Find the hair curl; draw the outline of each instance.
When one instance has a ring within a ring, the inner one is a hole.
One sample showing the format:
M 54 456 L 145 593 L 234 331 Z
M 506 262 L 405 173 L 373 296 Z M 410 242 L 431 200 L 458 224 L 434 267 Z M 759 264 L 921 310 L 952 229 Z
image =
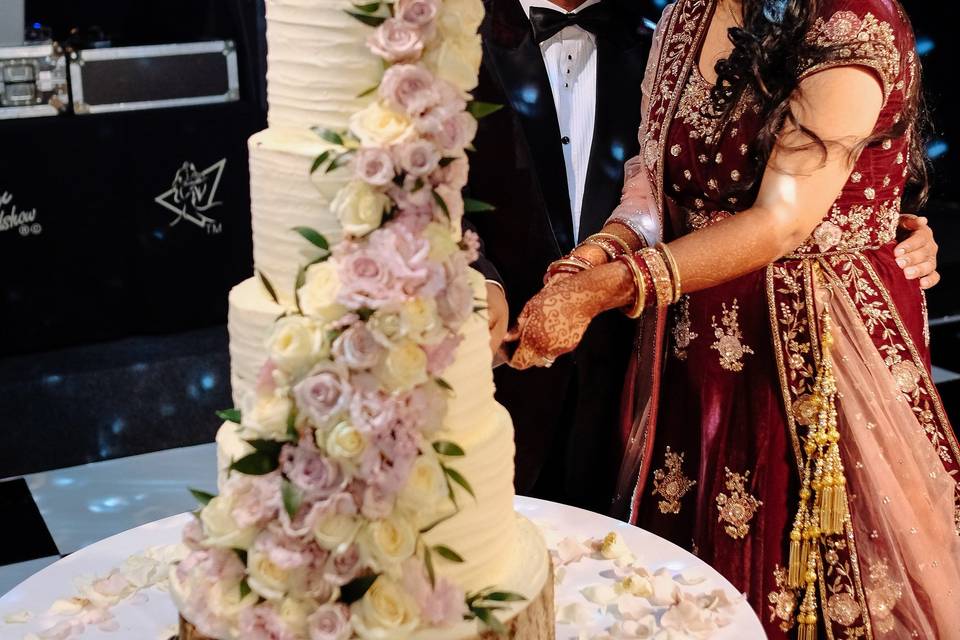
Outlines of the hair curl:
M 742 183 L 741 188 L 746 193 L 754 190 L 785 126 L 796 128 L 810 140 L 808 146 L 818 147 L 826 158 L 828 143 L 798 121 L 791 107 L 791 103 L 798 95 L 801 69 L 837 58 L 835 48 L 820 46 L 807 39 L 824 0 L 742 0 L 743 25 L 729 29 L 728 36 L 735 47 L 728 57 L 717 62 L 715 68 L 718 78 L 711 95 L 717 113 L 724 123 L 730 119 L 737 102 L 745 91 L 752 91 L 761 106 L 760 114 L 763 124 L 753 142 L 751 151 L 755 169 L 753 179 Z M 864 148 L 905 135 L 909 136 L 909 169 L 911 200 L 910 206 L 919 207 L 925 204 L 930 189 L 925 144 L 927 121 L 921 81 L 918 77 L 906 102 L 903 117 L 889 130 L 875 133 L 862 141 L 851 150 L 851 156 L 856 157 Z

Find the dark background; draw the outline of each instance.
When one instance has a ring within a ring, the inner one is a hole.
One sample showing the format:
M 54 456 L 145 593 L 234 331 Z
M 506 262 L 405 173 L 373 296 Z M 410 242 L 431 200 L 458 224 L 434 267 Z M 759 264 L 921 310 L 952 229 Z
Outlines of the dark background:
M 27 27 L 39 22 L 58 41 L 107 39 L 115 46 L 232 38 L 237 43 L 242 100 L 222 105 L 113 114 L 0 121 L 0 195 L 9 191 L 20 208 L 37 208 L 42 234 L 21 237 L 15 230 L 0 233 L 0 429 L 13 436 L 0 451 L 0 478 L 114 457 L 210 441 L 219 423 L 213 412 L 231 405 L 225 320 L 227 291 L 252 273 L 246 138 L 265 126 L 265 62 L 262 0 L 166 0 L 157 3 L 122 0 L 27 0 Z M 960 180 L 960 130 L 955 115 L 958 54 L 952 3 L 905 2 L 916 28 L 933 122 L 930 147 L 934 172 L 933 196 L 926 210 L 941 246 L 940 261 L 944 282 L 929 294 L 935 365 L 960 372 Z M 181 163 L 191 161 L 201 170 L 225 158 L 227 162 L 217 199 L 224 203 L 210 212 L 223 227 L 216 235 L 183 221 L 171 227 L 172 215 L 153 201 L 168 187 Z M 947 375 L 940 387 L 956 423 L 960 409 L 951 406 L 960 386 Z M 663 0 L 642 0 L 654 20 Z

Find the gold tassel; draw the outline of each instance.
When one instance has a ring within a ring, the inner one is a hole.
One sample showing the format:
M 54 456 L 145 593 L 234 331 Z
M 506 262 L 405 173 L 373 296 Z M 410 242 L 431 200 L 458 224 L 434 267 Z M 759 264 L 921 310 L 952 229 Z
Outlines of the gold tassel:
M 817 634 L 817 612 L 816 597 L 817 561 L 815 552 L 811 551 L 808 557 L 806 572 L 804 576 L 806 587 L 803 600 L 800 606 L 797 617 L 798 629 L 798 640 L 816 640 Z

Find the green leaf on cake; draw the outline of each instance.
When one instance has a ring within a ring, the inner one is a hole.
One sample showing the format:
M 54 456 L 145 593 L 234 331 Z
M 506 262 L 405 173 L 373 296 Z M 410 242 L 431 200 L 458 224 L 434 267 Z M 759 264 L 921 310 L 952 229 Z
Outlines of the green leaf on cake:
M 447 381 L 439 377 L 434 378 L 436 383 L 443 389 L 449 392 L 454 392 L 454 388 Z
M 303 499 L 300 491 L 288 480 L 284 479 L 281 487 L 282 499 L 285 510 L 292 520 L 300 508 Z
M 251 593 L 251 589 L 246 578 L 245 578 L 239 583 L 239 588 L 240 596 L 241 600 Z
M 440 159 L 439 164 L 440 167 L 444 168 L 452 163 L 457 159 L 454 157 L 444 157 Z
M 315 158 L 310 171 L 311 175 L 317 171 L 330 157 L 330 151 L 325 151 Z
M 378 574 L 371 574 L 356 578 L 342 587 L 341 592 L 340 602 L 348 605 L 360 600 L 378 578 Z
M 299 440 L 300 435 L 296 427 L 296 411 L 292 409 L 288 416 L 287 423 L 287 436 L 290 441 L 295 442 Z
M 305 226 L 296 226 L 291 229 L 296 232 L 313 245 L 325 251 L 329 251 L 329 242 L 325 237 L 313 228 Z
M 231 463 L 230 469 L 248 475 L 264 475 L 272 472 L 278 468 L 280 451 L 284 443 L 271 440 L 257 440 L 246 441 L 255 451 Z
M 380 26 L 388 18 L 381 16 L 377 16 L 346 10 L 345 10 L 347 14 L 364 24 L 369 26 L 376 27 Z
M 490 115 L 502 109 L 504 105 L 479 101 L 471 101 L 467 108 L 468 112 L 478 120 Z
M 216 414 L 219 418 L 225 421 L 240 424 L 241 420 L 241 411 L 237 408 L 233 408 L 231 409 L 217 411 Z
M 378 84 L 363 91 L 356 96 L 358 98 L 363 98 L 371 95 L 378 90 L 380 85 Z
M 332 130 L 318 127 L 313 129 L 321 138 L 333 144 L 340 146 L 344 146 L 344 142 L 342 136 L 338 133 Z
M 452 562 L 459 563 L 465 562 L 464 558 L 445 545 L 435 545 L 432 550 L 445 559 Z
M 332 172 L 342 166 L 346 165 L 346 158 L 351 154 L 345 153 L 335 157 L 330 163 L 325 171 L 328 174 Z
M 189 491 L 193 496 L 201 505 L 206 506 L 216 495 L 196 489 L 190 488 Z
M 374 2 L 363 4 L 353 4 L 354 8 L 364 13 L 374 13 L 381 7 L 381 2 L 377 1 L 378 2 Z
M 498 634 L 504 635 L 508 632 L 502 623 L 489 608 L 472 608 L 471 610 L 477 618 L 481 620 L 485 625 Z
M 497 209 L 494 205 L 479 200 L 468 198 L 464 198 L 464 211 L 467 213 L 488 212 Z
M 301 266 L 298 270 L 294 288 L 294 296 L 296 309 L 300 315 L 303 315 L 303 311 L 300 299 L 300 289 L 305 284 L 306 272 L 306 267 Z
M 435 528 L 444 522 L 451 519 L 459 513 L 459 509 L 451 513 L 444 516 L 435 521 L 421 529 L 420 529 L 419 533 L 424 534 L 428 533 Z
M 520 602 L 528 600 L 525 596 L 516 593 L 504 591 L 495 591 L 481 596 L 480 600 L 484 601 L 505 602 Z
M 462 474 L 453 468 L 442 465 L 442 468 L 445 474 L 454 482 L 459 485 L 473 497 L 476 499 L 476 495 L 470 484 Z
M 431 586 L 435 586 L 436 578 L 435 573 L 435 569 L 433 564 L 432 555 L 430 547 L 426 546 L 424 548 L 424 559 L 425 565 L 431 584 Z
M 268 293 L 275 304 L 279 304 L 279 299 L 275 289 L 270 281 L 264 273 L 260 271 L 257 271 L 257 274 L 262 284 Z
M 450 217 L 449 209 L 446 203 L 440 195 L 435 191 L 432 194 L 435 202 L 440 208 L 446 217 L 449 219 Z
M 461 457 L 465 455 L 464 450 L 458 445 L 449 441 L 438 441 L 433 443 L 433 447 L 436 452 L 441 455 L 451 457 Z
M 248 560 L 248 554 L 246 550 L 237 548 L 233 548 L 233 550 L 242 564 L 246 567 Z

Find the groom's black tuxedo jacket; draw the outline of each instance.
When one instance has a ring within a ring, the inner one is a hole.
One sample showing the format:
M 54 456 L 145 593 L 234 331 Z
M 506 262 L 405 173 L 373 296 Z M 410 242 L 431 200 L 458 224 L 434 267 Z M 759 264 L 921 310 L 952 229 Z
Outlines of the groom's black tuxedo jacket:
M 481 30 L 484 43 L 483 66 L 475 98 L 504 105 L 503 109 L 482 120 L 471 161 L 470 196 L 495 204 L 496 210 L 467 217 L 484 242 L 483 256 L 476 265 L 489 278 L 503 283 L 514 319 L 541 286 L 546 267 L 600 228 L 620 200 L 624 161 L 637 153 L 641 107 L 641 84 L 651 37 L 635 7 L 637 0 L 605 0 L 617 14 L 616 27 L 598 35 L 597 96 L 595 127 L 582 206 L 579 238 L 574 238 L 559 124 L 544 61 L 527 17 L 518 0 L 485 0 L 487 15 Z M 517 429 L 517 491 L 607 511 L 618 466 L 617 427 L 620 395 L 632 337 L 632 326 L 621 314 L 611 313 L 596 319 L 576 352 L 559 360 L 552 368 L 518 372 L 500 366 L 496 371 L 498 398 L 511 412 Z

